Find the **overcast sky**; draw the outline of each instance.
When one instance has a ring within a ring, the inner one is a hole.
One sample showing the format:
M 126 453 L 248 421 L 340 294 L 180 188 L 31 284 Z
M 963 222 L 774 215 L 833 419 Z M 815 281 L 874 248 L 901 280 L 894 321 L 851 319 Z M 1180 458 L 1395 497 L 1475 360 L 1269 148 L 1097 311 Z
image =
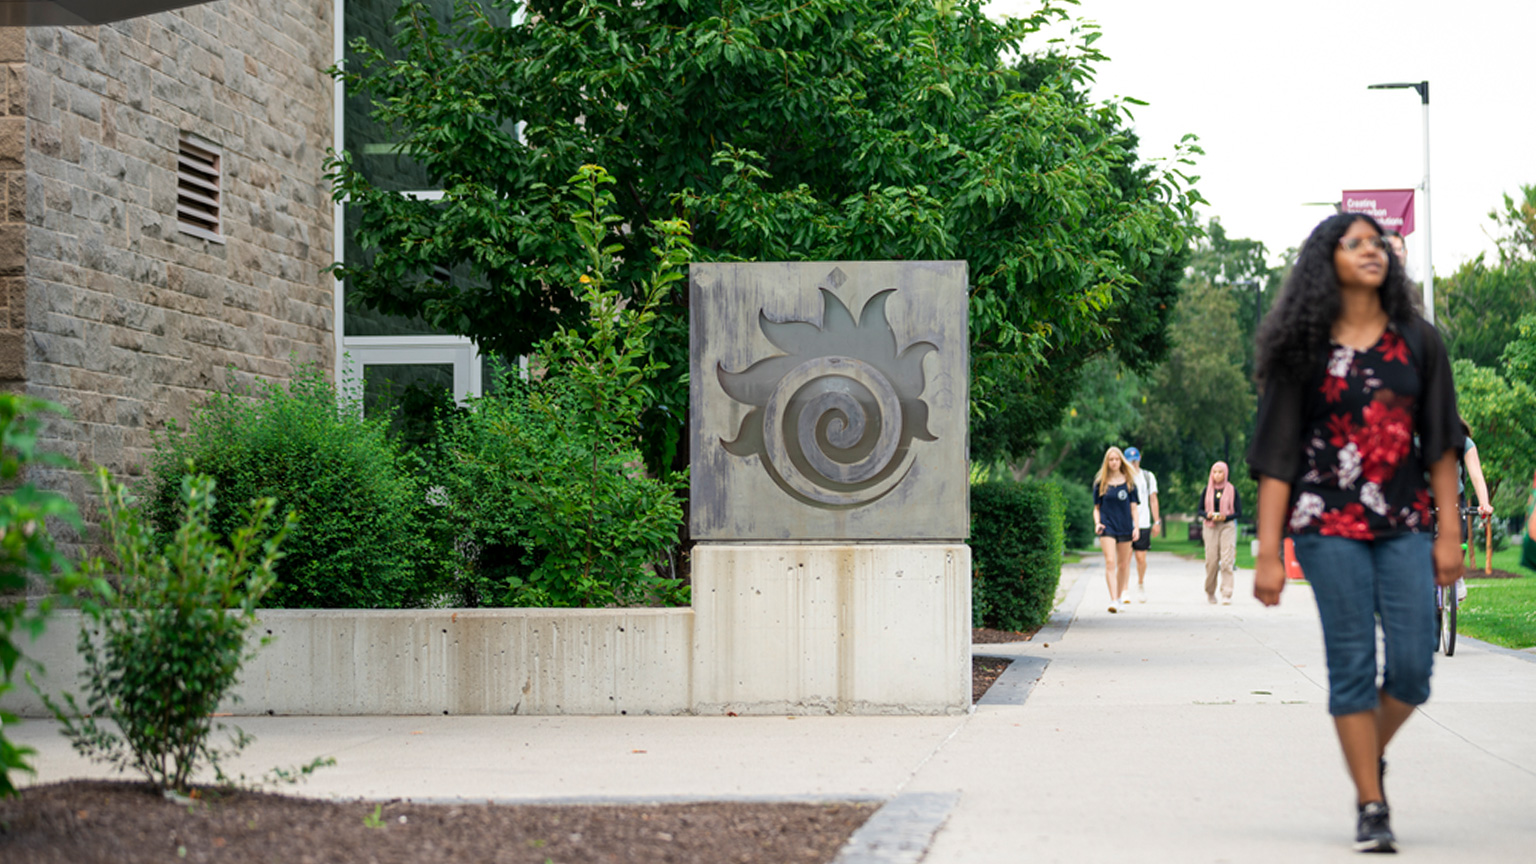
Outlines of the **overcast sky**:
M 1430 81 L 1430 169 L 1434 271 L 1443 278 L 1477 253 L 1493 250 L 1487 213 L 1521 185 L 1536 181 L 1536 0 L 1469 0 L 1460 4 L 1414 0 L 1378 4 L 1304 0 L 1263 3 L 1240 0 L 1083 0 L 1072 14 L 1098 22 L 1103 33 L 1097 46 L 1112 59 L 1098 66 L 1096 97 L 1130 96 L 1151 104 L 1133 108 L 1143 159 L 1169 155 L 1184 133 L 1196 133 L 1206 154 L 1196 166 L 1201 194 L 1211 202 L 1203 215 L 1219 217 L 1230 235 L 1261 240 L 1276 259 L 1332 211 L 1306 202 L 1337 201 L 1343 189 L 1412 188 L 1423 179 L 1423 118 L 1417 92 L 1366 90 L 1368 83 Z M 1411 273 L 1423 266 L 1424 208 L 1419 201 L 1417 232 L 1408 238 Z M 992 0 L 991 14 L 1023 14 L 1038 7 L 1034 0 Z

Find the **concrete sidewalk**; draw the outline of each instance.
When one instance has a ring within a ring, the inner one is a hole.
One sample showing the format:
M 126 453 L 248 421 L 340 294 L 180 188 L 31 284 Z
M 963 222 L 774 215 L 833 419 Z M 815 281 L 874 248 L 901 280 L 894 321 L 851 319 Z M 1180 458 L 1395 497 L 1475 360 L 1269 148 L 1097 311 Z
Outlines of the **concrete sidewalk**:
M 241 717 L 238 724 L 257 738 L 234 770 L 254 775 L 328 754 L 338 761 L 292 791 L 308 796 L 516 801 L 879 799 L 890 800 L 840 860 L 845 862 L 1222 861 L 1352 861 L 1353 799 L 1326 710 L 1326 677 L 1315 608 L 1306 586 L 1290 585 L 1280 608 L 1264 610 L 1251 597 L 1251 572 L 1241 572 L 1233 606 L 1208 606 L 1202 590 L 1203 564 L 1152 553 L 1147 601 L 1111 616 L 1099 561 L 1065 568 L 1066 596 L 1049 626 L 1028 643 L 976 646 L 975 653 L 1017 659 L 972 715 L 960 717 Z M 1388 788 L 1401 847 L 1414 861 L 1530 861 L 1536 841 L 1536 657 L 1464 640 L 1453 658 L 1437 658 L 1434 698 L 1408 723 L 1389 753 Z M 109 775 L 75 755 L 49 722 L 31 721 L 6 733 L 38 749 L 36 782 Z

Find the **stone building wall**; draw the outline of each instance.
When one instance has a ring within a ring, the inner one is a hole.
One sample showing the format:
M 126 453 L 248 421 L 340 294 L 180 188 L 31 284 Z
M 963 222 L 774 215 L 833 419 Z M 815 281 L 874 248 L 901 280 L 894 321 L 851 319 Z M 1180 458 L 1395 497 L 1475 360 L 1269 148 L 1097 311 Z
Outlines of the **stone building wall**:
M 64 404 L 72 416 L 49 426 L 47 446 L 88 465 L 101 464 L 126 477 L 142 472 L 155 431 L 173 417 L 180 421 L 208 391 L 223 388 L 230 366 L 239 378 L 286 379 L 293 360 L 333 367 L 333 282 L 322 270 L 332 261 L 332 208 L 321 164 L 332 141 L 332 0 L 218 0 L 206 4 L 99 27 L 37 28 L 0 35 L 0 65 L 6 65 L 7 98 L 0 104 L 0 169 L 7 198 L 0 238 L 0 378 L 22 379 L 21 390 Z M 193 133 L 222 149 L 221 210 L 223 244 L 181 232 L 177 220 L 177 156 L 181 133 Z M 14 286 L 12 219 L 20 216 L 25 203 L 25 286 Z M 25 106 L 24 166 L 13 162 L 11 135 Z M 47 484 L 69 486 L 76 501 L 86 501 L 83 475 L 60 476 Z M 21 337 L 24 361 L 11 366 L 10 339 Z M 10 59 L 18 36 L 25 43 L 25 68 Z
M 26 114 L 25 110 L 26 52 L 25 31 L 19 28 L 0 28 L 0 202 L 4 203 L 0 211 L 0 389 L 16 389 L 24 376 L 25 342 L 25 283 L 26 255 L 25 232 L 25 184 Z

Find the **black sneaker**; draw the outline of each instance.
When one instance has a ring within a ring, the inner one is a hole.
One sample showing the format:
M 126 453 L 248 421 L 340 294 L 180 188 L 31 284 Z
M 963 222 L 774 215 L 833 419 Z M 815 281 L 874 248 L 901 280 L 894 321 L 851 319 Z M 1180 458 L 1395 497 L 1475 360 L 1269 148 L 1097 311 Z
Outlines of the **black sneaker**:
M 1354 849 L 1359 852 L 1376 853 L 1395 853 L 1395 838 L 1390 826 L 1390 810 L 1384 802 L 1369 802 L 1360 806 L 1357 825 L 1357 833 Z

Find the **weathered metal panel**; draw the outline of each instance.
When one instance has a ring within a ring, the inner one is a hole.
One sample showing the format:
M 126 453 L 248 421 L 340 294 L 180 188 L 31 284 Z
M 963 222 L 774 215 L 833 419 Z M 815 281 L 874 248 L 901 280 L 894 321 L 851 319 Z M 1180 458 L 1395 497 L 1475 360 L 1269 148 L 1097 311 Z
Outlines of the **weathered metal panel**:
M 961 540 L 969 535 L 967 263 L 947 262 L 830 262 L 695 264 L 690 267 L 692 472 L 691 530 L 697 540 Z

